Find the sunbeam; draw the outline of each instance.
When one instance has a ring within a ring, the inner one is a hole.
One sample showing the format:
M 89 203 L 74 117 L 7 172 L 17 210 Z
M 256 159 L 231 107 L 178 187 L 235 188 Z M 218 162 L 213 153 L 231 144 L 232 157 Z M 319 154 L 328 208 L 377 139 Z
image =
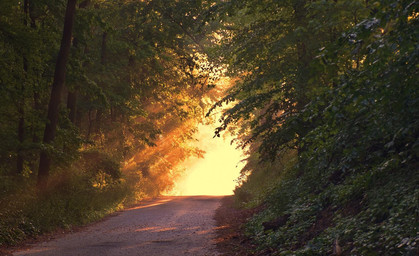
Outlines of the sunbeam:
M 244 158 L 242 150 L 236 148 L 236 146 L 231 144 L 232 137 L 228 134 L 222 137 L 213 138 L 214 132 L 214 125 L 200 125 L 198 129 L 196 145 L 206 152 L 203 158 L 186 160 L 184 164 L 185 170 L 185 174 L 176 183 L 175 188 L 168 194 L 173 195 L 231 195 L 235 187 L 237 179 L 244 164 L 241 160 Z

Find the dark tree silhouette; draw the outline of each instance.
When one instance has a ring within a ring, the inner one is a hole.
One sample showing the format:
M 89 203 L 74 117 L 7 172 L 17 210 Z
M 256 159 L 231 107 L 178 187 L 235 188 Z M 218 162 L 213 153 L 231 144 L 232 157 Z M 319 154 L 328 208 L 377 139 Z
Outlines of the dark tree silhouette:
M 51 144 L 53 141 L 55 136 L 58 119 L 59 106 L 61 100 L 60 96 L 64 86 L 66 69 L 71 43 L 72 33 L 77 0 L 68 0 L 65 17 L 64 26 L 60 49 L 56 63 L 54 76 L 48 109 L 47 123 L 45 128 L 43 140 L 43 144 Z M 51 161 L 51 157 L 45 149 L 41 151 L 37 183 L 39 189 L 44 189 L 47 185 Z

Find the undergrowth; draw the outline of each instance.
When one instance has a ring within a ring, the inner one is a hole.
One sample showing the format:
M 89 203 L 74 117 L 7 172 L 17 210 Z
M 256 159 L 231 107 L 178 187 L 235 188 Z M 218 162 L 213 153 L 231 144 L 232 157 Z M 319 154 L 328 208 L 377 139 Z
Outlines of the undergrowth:
M 258 250 L 263 251 L 268 255 L 336 255 L 338 250 L 341 255 L 417 255 L 418 251 L 419 238 L 417 234 L 417 222 L 419 215 L 419 191 L 417 174 L 413 168 L 408 168 L 401 170 L 389 170 L 385 173 L 381 172 L 369 172 L 349 175 L 342 183 L 338 184 L 324 182 L 321 189 L 316 189 L 320 179 L 311 179 L 310 173 L 302 174 L 296 166 L 285 166 L 277 163 L 270 165 L 271 171 L 276 173 L 277 180 L 273 181 L 271 176 L 262 176 L 257 174 L 257 169 L 235 192 L 237 201 L 247 207 L 253 207 L 261 204 L 265 205 L 264 210 L 253 216 L 245 226 L 245 233 L 259 246 Z M 266 165 L 262 165 L 261 172 L 268 172 Z M 265 193 L 260 192 L 259 186 L 266 187 Z M 289 159 L 291 163 L 296 159 Z M 247 197 L 243 198 L 244 193 Z
M 324 64 L 334 83 L 320 86 L 310 97 L 308 103 L 296 115 L 270 126 L 270 121 L 253 131 L 251 139 L 262 146 L 250 151 L 255 156 L 262 151 L 261 163 L 252 165 L 250 177 L 236 191 L 237 198 L 249 205 L 265 204 L 264 210 L 251 219 L 246 227 L 247 234 L 260 245 L 259 249 L 271 255 L 419 255 L 419 235 L 418 230 L 419 208 L 419 138 L 419 98 L 417 86 L 419 49 L 417 45 L 418 31 L 417 1 L 376 1 L 377 9 L 359 23 L 346 31 L 336 43 L 326 44 L 322 50 L 328 51 Z M 356 68 L 348 66 L 337 72 L 333 63 L 339 62 L 339 56 L 344 57 L 348 54 L 347 49 L 364 57 Z M 298 157 L 282 153 L 289 148 L 289 142 L 298 150 Z M 282 158 L 266 165 L 268 157 L 272 159 Z M 313 60 L 312 67 L 318 67 L 318 63 Z M 267 119 L 265 114 L 258 121 Z M 265 172 L 271 175 L 258 175 Z M 278 113 L 273 110 L 266 113 Z M 280 165 L 289 162 L 294 164 Z
M 0 246 L 6 246 L 15 245 L 28 238 L 33 238 L 45 233 L 53 231 L 59 228 L 66 229 L 96 221 L 107 215 L 139 200 L 145 194 L 138 194 L 136 186 L 137 180 L 122 175 L 119 169 L 119 164 L 112 159 L 100 154 L 94 161 L 80 162 L 65 170 L 58 171 L 51 177 L 48 189 L 40 193 L 36 188 L 33 179 L 15 178 L 8 176 L 1 177 L 0 184 Z

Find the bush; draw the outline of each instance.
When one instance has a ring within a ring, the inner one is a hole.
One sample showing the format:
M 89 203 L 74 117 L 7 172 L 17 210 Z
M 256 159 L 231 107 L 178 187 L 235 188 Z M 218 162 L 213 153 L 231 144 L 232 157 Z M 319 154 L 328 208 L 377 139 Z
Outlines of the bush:
M 42 194 L 38 193 L 34 184 L 23 181 L 14 184 L 15 190 L 3 194 L 0 199 L 0 245 L 11 245 L 16 244 L 28 237 L 35 237 L 39 234 L 52 231 L 58 228 L 68 229 L 75 225 L 82 225 L 97 220 L 110 213 L 120 209 L 127 203 L 134 193 L 132 188 L 127 185 L 115 163 L 108 158 L 105 158 L 100 160 L 97 165 L 93 165 L 96 169 L 85 170 L 75 169 L 55 173 L 51 178 L 49 188 Z M 99 172 L 110 173 L 106 178 L 106 183 L 102 182 L 100 186 L 96 186 Z M 111 167 L 110 171 L 103 169 L 96 171 L 100 168 L 106 168 L 107 166 Z

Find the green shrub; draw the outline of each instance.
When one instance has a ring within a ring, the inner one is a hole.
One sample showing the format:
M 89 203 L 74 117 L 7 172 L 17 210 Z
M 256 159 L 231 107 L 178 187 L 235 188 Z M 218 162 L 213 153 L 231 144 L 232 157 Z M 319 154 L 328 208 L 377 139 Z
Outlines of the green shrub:
M 116 164 L 108 158 L 104 158 L 94 167 L 103 168 L 111 167 L 109 172 L 104 169 L 97 172 L 93 175 L 93 168 L 89 170 L 77 169 L 56 172 L 51 178 L 49 188 L 42 194 L 38 193 L 34 184 L 22 182 L 14 184 L 15 190 L 3 194 L 0 198 L 0 245 L 9 245 L 16 244 L 28 237 L 35 237 L 39 234 L 52 231 L 58 228 L 68 229 L 75 225 L 82 225 L 99 219 L 110 213 L 120 209 L 127 203 L 132 203 L 133 191 L 133 187 L 128 186 L 125 180 L 122 176 Z M 97 174 L 103 171 L 109 173 L 106 183 L 101 183 L 101 186 L 96 186 L 97 182 Z

